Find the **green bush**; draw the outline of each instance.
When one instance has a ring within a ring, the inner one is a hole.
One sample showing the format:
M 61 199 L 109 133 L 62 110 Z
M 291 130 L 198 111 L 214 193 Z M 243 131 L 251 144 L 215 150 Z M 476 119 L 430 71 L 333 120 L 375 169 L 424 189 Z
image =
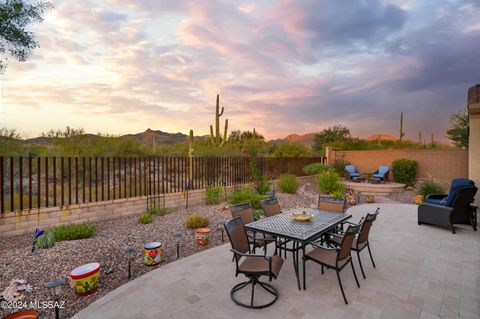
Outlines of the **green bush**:
M 216 205 L 220 203 L 221 203 L 222 199 L 222 187 L 220 186 L 210 186 L 210 185 L 206 187 L 206 201 L 207 205 Z
M 264 198 L 264 196 L 256 193 L 254 192 L 252 187 L 243 187 L 235 190 L 230 197 L 229 202 L 232 205 L 234 205 L 242 203 L 249 202 L 253 209 L 261 209 L 261 205 L 260 201 Z
M 195 213 L 191 213 L 187 218 L 185 222 L 186 227 L 190 229 L 194 229 L 198 228 L 207 227 L 209 224 L 209 219 L 205 216 Z
M 340 174 L 333 169 L 329 170 L 324 172 L 318 175 L 316 180 L 321 192 L 328 195 L 335 194 L 343 191 L 344 187 L 343 183 L 340 180 Z
M 262 215 L 263 217 L 264 213 L 262 209 L 255 209 L 254 211 L 253 209 L 253 214 L 256 219 L 259 219 Z
M 278 185 L 280 192 L 292 194 L 296 194 L 298 187 L 298 182 L 296 178 L 296 176 L 289 174 L 282 174 L 279 181 Z
M 346 166 L 351 164 L 351 163 L 345 160 L 341 159 L 337 159 L 332 166 L 333 169 L 341 176 L 343 176 L 345 173 L 345 168 Z
M 55 243 L 55 237 L 53 233 L 54 232 L 48 231 L 50 232 L 47 232 L 37 238 L 37 244 L 38 248 L 45 249 L 47 249 L 53 247 Z
M 266 176 L 259 176 L 255 181 L 255 190 L 256 190 L 258 194 L 263 195 L 267 194 L 270 190 L 270 183 Z
M 74 240 L 92 237 L 96 232 L 96 225 L 92 224 L 83 223 L 79 224 L 62 225 L 54 227 L 49 231 L 53 233 L 56 242 L 68 240 Z
M 430 179 L 423 181 L 420 185 L 417 191 L 419 195 L 427 196 L 431 194 L 445 194 L 445 190 L 444 186 L 435 180 L 433 179 Z
M 418 162 L 414 160 L 406 159 L 399 159 L 392 162 L 392 172 L 394 180 L 397 182 L 410 185 L 414 183 L 418 167 Z
M 146 212 L 145 212 L 138 217 L 138 221 L 143 224 L 148 224 L 152 223 L 153 219 L 153 217 L 150 213 Z
M 148 213 L 152 215 L 162 216 L 167 215 L 175 211 L 174 210 L 173 208 L 166 208 L 152 207 L 148 209 Z
M 327 170 L 328 168 L 329 167 L 321 163 L 313 163 L 307 165 L 303 168 L 303 172 L 307 175 L 315 175 Z

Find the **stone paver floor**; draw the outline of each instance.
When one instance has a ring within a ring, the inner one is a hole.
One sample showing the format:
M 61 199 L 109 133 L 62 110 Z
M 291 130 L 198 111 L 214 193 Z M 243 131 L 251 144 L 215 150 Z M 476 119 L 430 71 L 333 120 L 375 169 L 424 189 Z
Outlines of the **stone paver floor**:
M 276 304 L 266 309 L 254 310 L 239 307 L 230 300 L 229 291 L 237 283 L 246 279 L 242 276 L 235 278 L 229 245 L 223 245 L 163 266 L 115 290 L 84 309 L 72 318 L 78 319 L 87 318 L 143 319 L 154 318 L 367 318 L 473 318 L 480 318 L 480 233 L 462 226 L 454 236 L 450 231 L 427 225 L 418 226 L 416 220 L 416 206 L 404 204 L 372 204 L 352 207 L 348 210 L 353 216 L 352 221 L 357 221 L 368 212 L 373 212 L 377 206 L 382 210 L 371 232 L 371 245 L 377 268 L 373 268 L 365 250 L 362 259 L 367 278 L 359 278 L 362 288 L 357 288 L 350 268 L 343 269 L 341 276 L 350 305 L 344 305 L 334 270 L 328 270 L 321 276 L 320 266 L 312 262 L 307 263 L 307 291 L 297 290 L 291 256 L 288 256 L 278 279 L 271 282 L 279 290 L 279 298 Z M 360 275 L 358 263 L 354 257 L 355 268 Z

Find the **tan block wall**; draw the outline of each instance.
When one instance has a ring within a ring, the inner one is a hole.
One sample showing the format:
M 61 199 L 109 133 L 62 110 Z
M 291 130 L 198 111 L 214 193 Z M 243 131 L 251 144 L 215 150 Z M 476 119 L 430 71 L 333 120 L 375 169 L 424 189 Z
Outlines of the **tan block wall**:
M 463 177 L 468 178 L 468 150 L 454 149 L 448 150 L 373 150 L 351 151 L 331 151 L 330 158 L 343 159 L 355 165 L 358 171 L 364 173 L 372 173 L 381 165 L 385 165 L 390 166 L 394 160 L 404 158 L 416 160 L 418 163 L 417 179 L 427 179 L 429 175 L 448 185 L 453 178 Z

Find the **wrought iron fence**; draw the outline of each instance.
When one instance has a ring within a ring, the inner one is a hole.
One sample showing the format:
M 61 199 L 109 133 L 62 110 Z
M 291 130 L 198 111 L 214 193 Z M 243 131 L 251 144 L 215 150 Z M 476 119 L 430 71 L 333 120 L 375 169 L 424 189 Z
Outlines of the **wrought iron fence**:
M 94 202 L 141 196 L 164 194 L 189 190 L 202 189 L 209 185 L 233 186 L 249 183 L 252 179 L 249 164 L 250 159 L 245 157 L 192 157 L 192 180 L 189 179 L 189 162 L 188 157 L 29 157 L 0 157 L 0 213 L 14 211 Z M 302 168 L 307 164 L 320 162 L 325 163 L 326 159 L 320 157 L 282 158 L 264 157 L 256 159 L 258 171 L 269 178 L 277 178 L 280 174 L 288 173 L 300 176 L 304 175 Z

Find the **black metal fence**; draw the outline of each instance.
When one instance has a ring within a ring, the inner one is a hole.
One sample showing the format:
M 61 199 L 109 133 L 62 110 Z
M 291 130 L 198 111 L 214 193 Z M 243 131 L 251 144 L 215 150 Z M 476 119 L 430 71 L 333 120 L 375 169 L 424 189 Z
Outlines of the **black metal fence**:
M 192 181 L 189 180 L 189 162 L 188 157 L 29 157 L 0 157 L 0 212 L 13 211 L 93 202 L 149 195 L 163 194 L 204 188 L 208 185 L 234 186 L 251 182 L 249 157 L 192 157 Z M 288 173 L 300 176 L 304 175 L 302 168 L 307 164 L 320 162 L 325 163 L 325 158 L 315 157 L 293 158 L 281 158 L 265 157 L 256 159 L 257 168 L 260 173 L 271 178 L 277 178 L 280 174 Z

